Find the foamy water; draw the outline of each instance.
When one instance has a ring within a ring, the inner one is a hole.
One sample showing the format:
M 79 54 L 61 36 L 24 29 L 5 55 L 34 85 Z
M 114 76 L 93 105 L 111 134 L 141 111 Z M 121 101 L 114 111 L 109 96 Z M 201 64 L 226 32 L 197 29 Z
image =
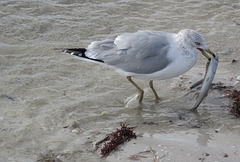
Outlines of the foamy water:
M 211 91 L 208 97 L 200 106 L 198 116 L 188 111 L 195 102 L 193 95 L 183 97 L 190 91 L 183 89 L 199 79 L 203 78 L 206 61 L 205 57 L 199 56 L 199 60 L 195 67 L 183 76 L 165 81 L 158 81 L 154 82 L 157 91 L 162 99 L 159 103 L 155 103 L 153 94 L 148 87 L 148 83 L 140 80 L 135 80 L 145 91 L 143 103 L 140 107 L 126 107 L 126 100 L 138 91 L 123 77 L 112 70 L 102 66 L 77 60 L 71 56 L 54 49 L 59 48 L 85 47 L 93 41 L 113 38 L 125 32 L 134 32 L 140 30 L 161 30 L 171 32 L 177 32 L 182 29 L 187 28 L 196 30 L 203 34 L 209 48 L 213 51 L 219 53 L 220 61 L 214 82 L 222 82 L 227 85 L 234 85 L 236 77 L 240 75 L 239 65 L 240 57 L 240 2 L 236 0 L 224 1 L 195 1 L 191 0 L 175 1 L 131 1 L 127 0 L 119 1 L 102 0 L 98 1 L 50 0 L 31 1 L 1 0 L 0 5 L 0 70 L 0 161 L 34 161 L 51 150 L 63 161 L 114 161 L 113 157 L 102 159 L 97 152 L 93 153 L 87 150 L 92 149 L 92 143 L 101 136 L 113 131 L 118 127 L 120 122 L 126 122 L 137 126 L 136 133 L 152 136 L 156 134 L 170 134 L 169 138 L 174 139 L 171 133 L 178 134 L 179 131 L 185 131 L 197 136 L 203 137 L 203 144 L 197 140 L 196 144 L 208 146 L 214 139 L 210 132 L 220 128 L 226 132 L 231 133 L 235 136 L 240 135 L 239 128 L 239 120 L 234 119 L 229 115 L 227 105 L 229 100 L 220 98 L 221 94 L 216 91 Z M 234 58 L 236 63 L 231 63 Z M 235 87 L 240 88 L 238 83 Z M 179 161 L 176 156 L 174 160 Z

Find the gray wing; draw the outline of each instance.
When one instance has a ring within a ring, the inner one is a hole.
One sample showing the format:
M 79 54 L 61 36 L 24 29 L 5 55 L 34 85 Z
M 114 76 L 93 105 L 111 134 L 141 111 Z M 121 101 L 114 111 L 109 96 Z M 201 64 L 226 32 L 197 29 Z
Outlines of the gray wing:
M 170 47 L 170 45 L 168 37 L 170 36 L 169 33 L 154 31 L 140 31 L 135 33 L 126 33 L 117 37 L 115 40 L 110 40 L 98 41 L 94 42 L 88 46 L 86 54 L 89 57 L 96 59 L 103 60 L 105 64 L 113 66 L 121 69 L 125 71 L 134 73 L 143 74 L 152 73 L 164 69 L 171 61 L 167 58 L 167 54 Z

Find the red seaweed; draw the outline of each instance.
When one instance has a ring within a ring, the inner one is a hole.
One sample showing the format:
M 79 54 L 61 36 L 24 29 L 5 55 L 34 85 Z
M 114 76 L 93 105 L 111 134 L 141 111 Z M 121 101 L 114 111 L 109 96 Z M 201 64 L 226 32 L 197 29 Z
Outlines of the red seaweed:
M 103 149 L 102 147 L 101 152 L 102 156 L 106 156 L 112 151 L 116 149 L 117 147 L 118 146 L 123 143 L 129 141 L 133 138 L 137 139 L 136 138 L 136 136 L 134 132 L 133 131 L 135 130 L 136 126 L 134 127 L 128 127 L 129 124 L 123 123 L 120 124 L 121 128 L 122 129 L 118 129 L 114 132 L 109 135 L 108 140 L 109 140 L 108 142 L 104 144 Z
M 233 113 L 236 118 L 239 118 L 240 116 L 240 91 L 239 91 L 235 89 L 233 90 L 227 90 L 223 92 L 227 95 L 225 96 L 231 99 L 230 103 L 231 102 L 230 106 L 231 108 L 230 112 Z

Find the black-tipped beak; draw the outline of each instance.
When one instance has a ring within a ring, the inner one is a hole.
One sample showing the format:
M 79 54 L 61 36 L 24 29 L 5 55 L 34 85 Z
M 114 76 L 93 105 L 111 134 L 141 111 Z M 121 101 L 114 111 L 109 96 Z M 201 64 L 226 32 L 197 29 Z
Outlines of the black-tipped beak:
M 215 58 L 216 58 L 215 54 L 209 49 L 204 51 L 206 51 L 206 52 L 210 54 Z
M 202 53 L 209 60 L 212 58 L 210 56 L 209 57 L 207 53 L 208 53 L 213 56 L 213 57 L 216 58 L 215 54 L 210 49 L 207 49 L 207 50 L 203 50 L 204 49 L 198 48 L 198 50 L 200 50 Z M 208 52 L 206 53 L 206 52 Z

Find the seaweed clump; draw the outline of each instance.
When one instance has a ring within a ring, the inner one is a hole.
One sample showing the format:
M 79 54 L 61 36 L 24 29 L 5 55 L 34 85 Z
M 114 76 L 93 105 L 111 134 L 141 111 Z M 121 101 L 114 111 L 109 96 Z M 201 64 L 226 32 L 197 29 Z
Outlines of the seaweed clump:
M 136 135 L 133 131 L 135 130 L 136 126 L 134 127 L 128 127 L 129 124 L 125 123 L 121 123 L 121 128 L 116 130 L 116 131 L 112 133 L 108 136 L 108 140 L 110 140 L 106 143 L 105 143 L 101 150 L 102 157 L 103 156 L 107 156 L 109 153 L 117 148 L 117 146 L 125 142 L 129 141 L 134 138 L 136 139 Z
M 224 92 L 226 96 L 226 97 L 230 98 L 230 100 L 231 104 L 229 105 L 231 109 L 230 112 L 233 113 L 236 118 L 239 118 L 240 116 L 240 91 L 239 91 L 235 89 L 233 90 L 228 90 L 224 91 Z

